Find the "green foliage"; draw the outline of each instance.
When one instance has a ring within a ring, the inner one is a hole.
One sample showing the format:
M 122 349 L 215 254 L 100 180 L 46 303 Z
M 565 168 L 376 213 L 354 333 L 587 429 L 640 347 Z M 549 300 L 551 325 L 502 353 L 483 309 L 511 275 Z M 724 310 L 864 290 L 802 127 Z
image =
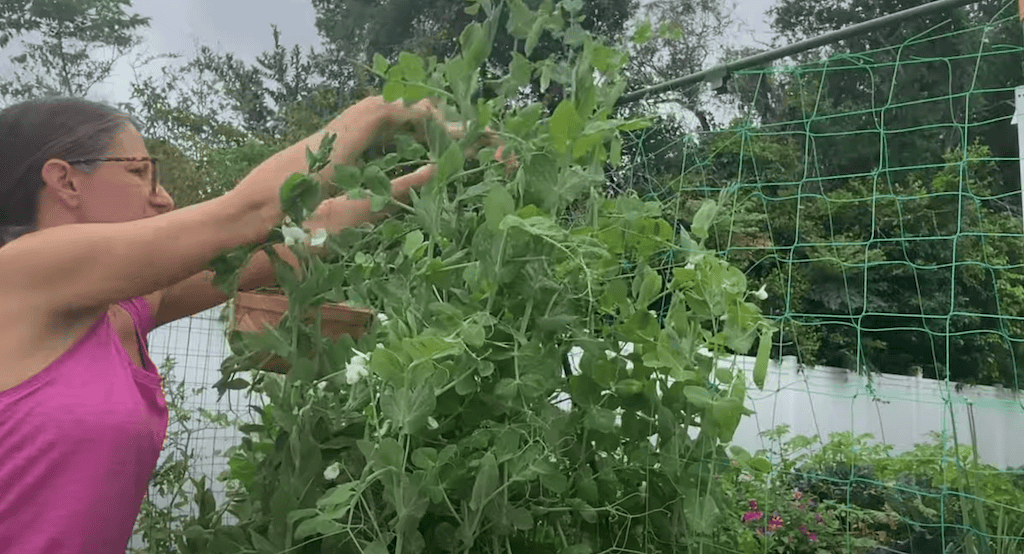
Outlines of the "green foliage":
M 160 460 L 153 474 L 147 496 L 143 500 L 135 527 L 135 535 L 144 545 L 139 547 L 129 546 L 128 554 L 163 554 L 180 551 L 182 535 L 190 520 L 188 513 L 196 489 L 194 485 L 197 471 L 195 449 L 199 433 L 205 430 L 230 427 L 238 423 L 223 414 L 216 414 L 203 410 L 197 411 L 185 402 L 190 395 L 200 393 L 201 389 L 189 389 L 184 379 L 179 379 L 175 371 L 177 364 L 173 358 L 167 358 L 160 369 L 169 417 L 169 424 Z
M 816 135 L 817 164 L 808 171 L 827 179 L 838 175 L 863 173 L 875 168 L 893 170 L 916 167 L 924 160 L 940 159 L 948 150 L 965 149 L 974 138 L 981 138 L 994 154 L 1005 183 L 1016 183 L 1017 144 L 1013 133 L 1007 132 L 1004 121 L 1013 114 L 1013 90 L 1024 78 L 1018 55 L 1007 55 L 1020 45 L 1020 26 L 1015 7 L 1009 2 L 980 2 L 907 20 L 882 32 L 860 34 L 796 57 L 804 66 L 800 72 L 741 77 L 736 87 L 742 99 L 778 131 L 806 131 Z M 811 4 L 795 0 L 783 0 L 771 9 L 773 30 L 786 42 L 795 42 L 919 5 L 915 0 L 853 1 L 828 0 Z M 875 128 L 884 121 L 884 140 L 866 130 Z M 970 125 L 970 137 L 952 122 Z M 1008 186 L 995 189 L 999 194 L 1011 190 Z
M 21 100 L 48 94 L 83 96 L 93 87 L 111 76 L 116 61 L 126 55 L 141 42 L 139 31 L 149 25 L 149 18 L 124 12 L 132 6 L 130 0 L 81 0 L 73 2 L 58 0 L 1 0 L 0 5 L 0 50 L 20 39 L 21 53 L 8 57 L 14 68 L 11 80 L 0 80 L 0 99 Z M 94 52 L 103 48 L 111 49 L 114 55 L 108 58 L 97 57 Z
M 186 552 L 521 552 L 678 551 L 709 543 L 729 504 L 711 479 L 743 415 L 748 382 L 743 372 L 718 366 L 718 357 L 771 341 L 773 327 L 760 315 L 744 274 L 704 247 L 709 227 L 688 234 L 664 219 L 659 203 L 604 195 L 605 171 L 625 132 L 646 124 L 613 117 L 615 101 L 625 88 L 617 49 L 587 33 L 573 17 L 579 2 L 560 2 L 537 12 L 516 8 L 508 21 L 514 35 L 525 41 L 536 31 L 568 45 L 568 55 L 536 61 L 521 59 L 501 77 L 511 97 L 534 71 L 572 92 L 547 116 L 538 104 L 516 105 L 506 97 L 472 100 L 479 81 L 467 61 L 487 52 L 492 31 L 509 5 L 484 1 L 475 4 L 486 17 L 477 30 L 464 32 L 460 54 L 445 61 L 404 53 L 395 65 L 381 60 L 374 68 L 387 77 L 386 94 L 412 102 L 428 92 L 470 128 L 465 139 L 454 140 L 434 128 L 425 148 L 404 147 L 361 168 L 339 168 L 337 180 L 373 196 L 384 196 L 382 174 L 427 156 L 438 162 L 437 176 L 395 217 L 380 225 L 351 228 L 327 239 L 328 255 L 316 259 L 300 244 L 291 245 L 303 267 L 298 274 L 279 261 L 278 280 L 291 305 L 281 324 L 261 335 L 233 335 L 231 357 L 224 362 L 221 389 L 250 386 L 269 400 L 232 454 L 224 477 L 235 491 L 224 508 L 207 507 L 185 534 Z M 315 323 L 297 316 L 325 301 L 369 307 L 387 315 L 361 341 L 324 339 Z M 463 156 L 486 126 L 496 129 L 518 161 L 514 173 L 488 147 L 472 160 Z M 288 376 L 255 373 L 250 382 L 242 376 L 273 352 L 292 364 Z M 239 250 L 218 260 L 219 279 L 231 284 L 247 255 Z M 286 185 L 282 204 L 308 210 L 317 200 Z M 708 201 L 700 219 L 710 225 L 719 206 Z M 227 510 L 239 523 L 227 526 L 218 515 Z M 768 348 L 761 348 L 760 368 L 766 368 Z M 667 308 L 659 314 L 648 307 L 659 302 Z
M 767 313 L 781 320 L 782 336 L 776 342 L 775 354 L 797 356 L 802 363 L 952 380 L 967 383 L 1019 386 L 1022 345 L 1013 338 L 1024 336 L 1024 326 L 1012 315 L 1024 308 L 1024 277 L 1019 246 L 1020 220 L 1007 205 L 1018 193 L 1002 193 L 998 167 L 990 151 L 983 144 L 947 152 L 941 163 L 924 165 L 913 170 L 844 176 L 840 187 L 807 176 L 802 169 L 816 162 L 799 137 L 739 121 L 732 128 L 712 134 L 699 143 L 676 142 L 668 156 L 679 156 L 684 174 L 667 182 L 665 177 L 632 184 L 637 192 L 672 205 L 671 216 L 696 233 L 708 224 L 696 216 L 705 198 L 715 198 L 722 205 L 708 231 L 708 247 L 723 254 L 751 279 L 751 288 L 765 286 Z
M 932 552 L 1017 552 L 1023 546 L 1024 512 L 1020 508 L 1024 495 L 1019 476 L 978 462 L 971 448 L 935 433 L 932 442 L 918 444 L 911 450 L 894 456 L 891 445 L 877 444 L 871 434 L 833 433 L 823 445 L 817 437 L 789 436 L 788 426 L 781 426 L 764 434 L 772 446 L 756 455 L 772 459 L 776 463 L 769 473 L 733 466 L 725 486 L 735 497 L 740 510 L 749 513 L 746 497 L 758 502 L 764 512 L 775 510 L 800 517 L 813 508 L 824 517 L 814 519 L 818 526 L 828 525 L 843 532 L 818 535 L 818 547 L 827 552 L 863 552 L 875 544 L 904 551 L 911 548 Z

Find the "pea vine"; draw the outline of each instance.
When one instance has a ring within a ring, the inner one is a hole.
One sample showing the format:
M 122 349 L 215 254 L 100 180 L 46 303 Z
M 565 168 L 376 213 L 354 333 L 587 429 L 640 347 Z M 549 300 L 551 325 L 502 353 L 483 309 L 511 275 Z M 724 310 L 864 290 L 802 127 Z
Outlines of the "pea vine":
M 309 152 L 309 173 L 295 175 L 281 188 L 287 219 L 263 246 L 233 250 L 215 261 L 219 284 L 232 291 L 244 262 L 260 247 L 271 254 L 291 309 L 278 326 L 261 334 L 234 333 L 220 388 L 248 388 L 268 399 L 231 455 L 224 477 L 232 486 L 229 503 L 217 508 L 204 484 L 197 497 L 200 510 L 178 543 L 182 552 L 507 553 L 675 552 L 709 542 L 724 502 L 713 478 L 727 457 L 725 447 L 746 413 L 747 373 L 718 363 L 729 352 L 745 354 L 758 344 L 753 383 L 763 385 L 773 327 L 761 314 L 743 274 L 703 246 L 717 205 L 706 201 L 687 231 L 669 222 L 659 204 L 630 196 L 608 197 L 604 188 L 606 167 L 624 163 L 620 133 L 647 125 L 644 119 L 617 119 L 615 103 L 624 90 L 624 49 L 603 43 L 580 27 L 580 0 L 545 1 L 534 11 L 519 0 L 475 0 L 468 9 L 481 17 L 460 35 L 461 54 L 444 62 L 403 52 L 393 64 L 377 55 L 371 69 L 383 79 L 385 101 L 437 98 L 454 119 L 469 122 L 466 137 L 455 140 L 436 124 L 423 147 L 405 139 L 394 151 L 360 166 L 339 166 L 332 184 L 312 177 L 326 165 L 335 137 L 327 136 L 318 152 Z M 317 255 L 290 237 L 331 186 L 371 198 L 375 211 L 391 204 L 389 174 L 428 159 L 437 163 L 437 175 L 391 218 L 378 225 L 357 227 L 320 239 L 328 253 Z M 328 301 L 373 309 L 382 315 L 365 337 L 333 341 L 320 335 L 316 321 L 299 316 Z M 501 72 L 489 64 L 494 98 L 478 97 L 497 25 L 504 25 L 524 47 Z M 465 154 L 487 128 L 494 129 L 519 162 L 512 173 L 487 147 L 471 160 Z M 522 93 L 532 83 L 544 90 L 554 83 L 569 92 L 552 110 Z M 532 51 L 545 33 L 565 44 L 567 53 L 535 61 Z M 292 364 L 287 376 L 252 371 L 271 352 Z M 268 245 L 285 241 L 300 260 L 299 271 L 279 259 Z M 238 522 L 225 524 L 228 511 Z

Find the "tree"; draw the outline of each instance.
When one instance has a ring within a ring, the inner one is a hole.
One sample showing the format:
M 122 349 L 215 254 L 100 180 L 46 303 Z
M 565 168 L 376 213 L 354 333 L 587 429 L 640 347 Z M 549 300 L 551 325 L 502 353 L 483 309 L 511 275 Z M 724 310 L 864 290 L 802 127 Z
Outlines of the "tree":
M 117 61 L 131 52 L 140 42 L 139 30 L 148 26 L 150 19 L 125 11 L 132 6 L 130 0 L 0 0 L 0 50 L 20 38 L 20 52 L 9 57 L 15 68 L 13 80 L 0 81 L 0 97 L 12 100 L 29 98 L 45 94 L 84 96 L 96 85 L 109 77 Z M 27 35 L 39 38 L 21 38 Z
M 795 58 L 804 65 L 800 74 L 748 81 L 739 88 L 766 123 L 796 122 L 791 127 L 816 134 L 815 146 L 818 162 L 817 176 L 828 179 L 839 175 L 858 174 L 877 169 L 891 174 L 924 164 L 939 164 L 947 150 L 964 148 L 980 137 L 997 158 L 1014 158 L 1017 152 L 1015 138 L 1000 121 L 1013 114 L 1012 88 L 1024 80 L 1018 55 L 1001 55 L 1001 48 L 1019 45 L 1020 29 L 1013 10 L 1003 2 L 984 1 L 962 8 L 910 19 L 885 29 L 852 37 Z M 774 18 L 772 26 L 781 42 L 795 42 L 919 5 L 916 0 L 832 0 L 810 3 L 797 0 L 781 0 L 770 12 Z M 1017 182 L 1015 162 L 999 163 L 1007 184 Z M 996 189 L 1000 193 L 1016 189 L 1011 184 Z M 856 132 L 879 127 L 884 133 Z M 809 114 L 815 114 L 807 128 L 803 127 Z
M 720 0 L 652 0 L 643 4 L 638 11 L 636 28 L 628 73 L 631 79 L 630 89 L 637 90 L 698 72 L 713 58 L 716 50 L 724 45 L 719 42 L 733 22 L 725 4 Z M 707 96 L 702 86 L 695 86 L 684 89 L 664 92 L 646 104 L 674 104 L 694 114 L 699 120 L 704 131 L 711 131 L 712 114 L 704 106 Z M 651 112 L 649 105 L 644 108 Z
M 482 19 L 481 12 L 467 13 L 465 0 L 312 0 L 317 13 L 316 25 L 333 62 L 335 80 L 348 82 L 357 95 L 378 84 L 365 70 L 377 53 L 393 61 L 401 51 L 407 51 L 426 57 L 448 58 L 458 52 L 460 35 L 467 26 Z M 519 0 L 510 4 L 510 8 L 499 18 L 489 60 L 483 67 L 482 79 L 486 82 L 493 82 L 500 78 L 496 68 L 508 68 L 515 52 L 526 56 L 526 41 L 515 39 L 509 31 L 509 20 L 513 11 L 538 10 L 542 18 L 551 17 L 563 21 L 564 14 L 555 8 L 553 0 Z M 637 0 L 579 0 L 583 29 L 600 36 L 613 39 L 622 35 L 639 4 Z M 571 47 L 551 33 L 541 33 L 528 58 L 534 61 L 567 54 Z M 532 97 L 537 98 L 553 92 L 552 104 L 563 92 L 556 90 L 540 90 L 539 76 L 532 80 Z M 493 94 L 493 90 L 484 90 L 485 94 Z

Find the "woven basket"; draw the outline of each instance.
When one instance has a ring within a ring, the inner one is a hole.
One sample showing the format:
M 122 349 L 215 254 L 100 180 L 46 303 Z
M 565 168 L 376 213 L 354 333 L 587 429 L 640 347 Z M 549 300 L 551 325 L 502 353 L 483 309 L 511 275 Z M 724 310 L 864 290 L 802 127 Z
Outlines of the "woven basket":
M 258 334 L 264 332 L 265 326 L 275 327 L 289 309 L 289 300 L 281 293 L 266 293 L 238 292 L 235 301 L 235 327 L 238 331 Z M 343 335 L 349 335 L 356 340 L 362 337 L 370 327 L 374 317 L 374 311 L 355 309 L 339 304 L 326 304 L 320 306 L 321 320 L 321 333 L 335 341 Z M 287 373 L 290 367 L 286 360 L 276 355 L 262 365 L 261 369 L 278 373 Z M 315 321 L 315 316 L 309 314 L 307 321 Z

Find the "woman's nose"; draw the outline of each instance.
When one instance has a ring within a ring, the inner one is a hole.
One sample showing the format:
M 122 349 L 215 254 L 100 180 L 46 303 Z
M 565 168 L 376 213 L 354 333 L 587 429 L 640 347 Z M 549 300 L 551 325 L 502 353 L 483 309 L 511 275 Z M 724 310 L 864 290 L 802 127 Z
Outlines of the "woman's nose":
M 159 213 L 165 213 L 174 210 L 176 206 L 171 196 L 162 185 L 158 185 L 157 192 L 152 201 Z

